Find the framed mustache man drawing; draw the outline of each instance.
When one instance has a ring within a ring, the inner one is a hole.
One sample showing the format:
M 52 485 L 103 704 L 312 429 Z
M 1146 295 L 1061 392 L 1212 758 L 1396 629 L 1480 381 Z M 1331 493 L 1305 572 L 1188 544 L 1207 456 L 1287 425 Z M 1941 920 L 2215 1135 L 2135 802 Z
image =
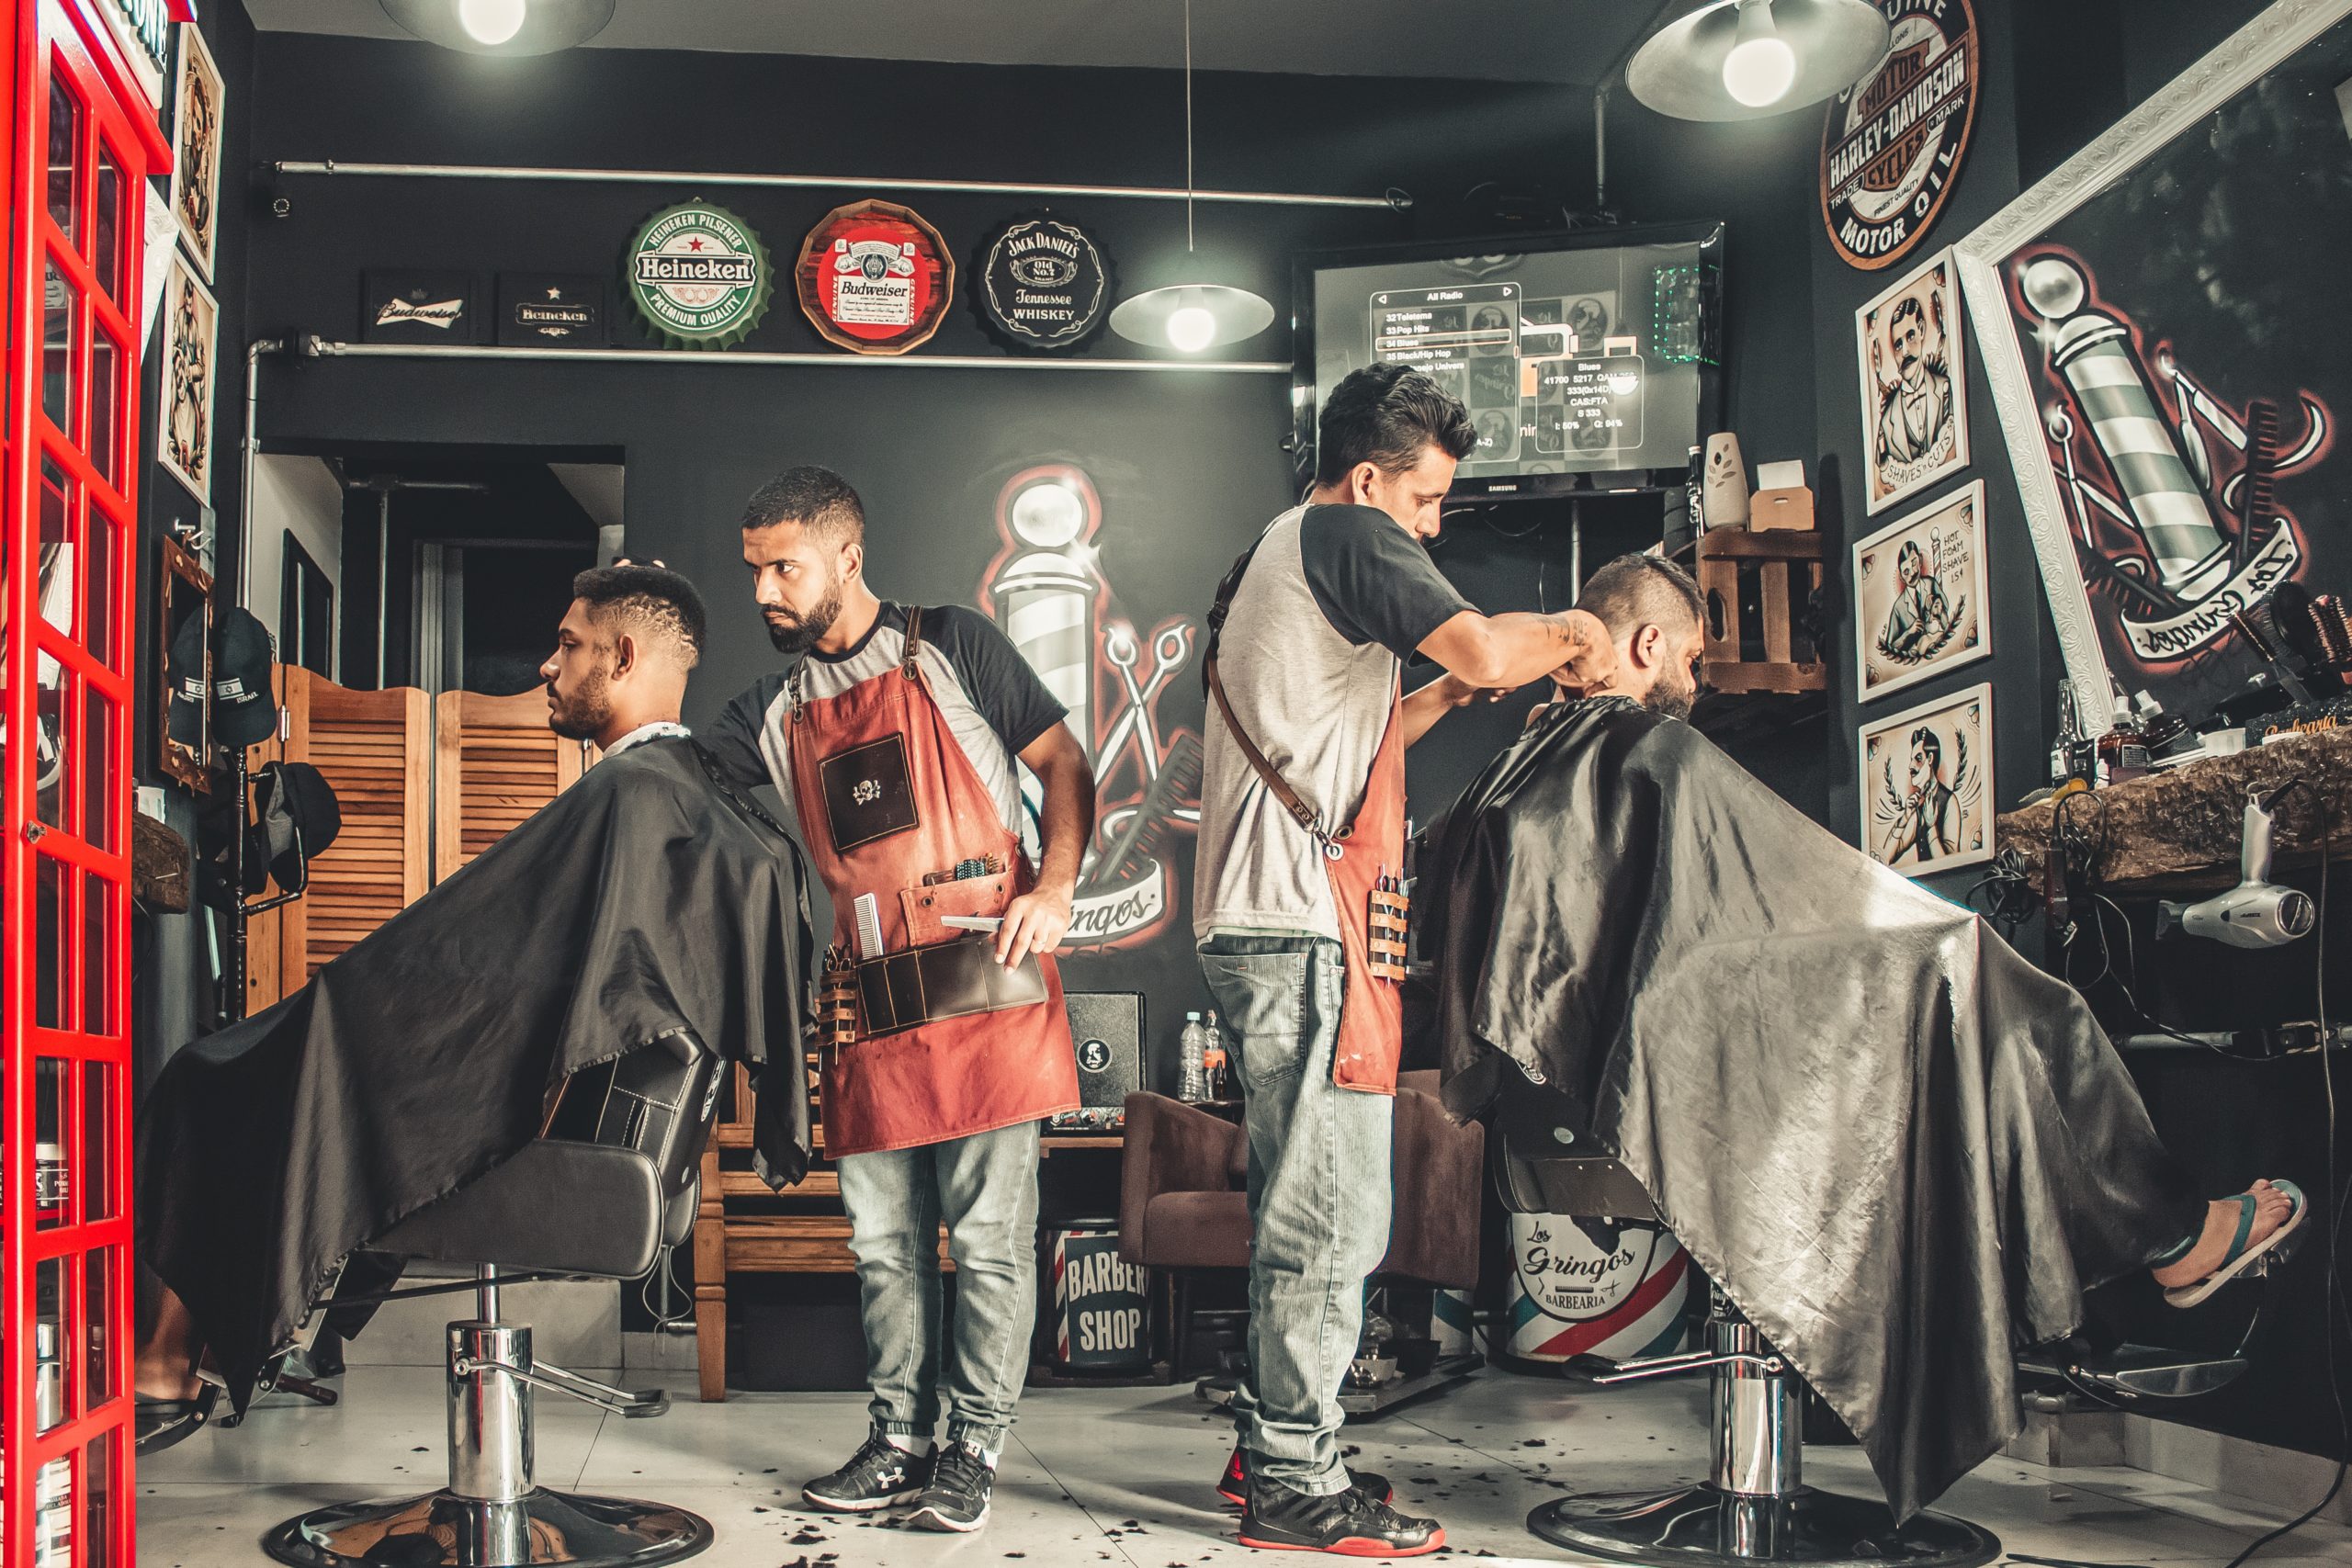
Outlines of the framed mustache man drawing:
M 1969 460 L 1963 344 L 1953 259 L 1946 250 L 1857 310 L 1860 400 L 1865 431 L 1865 497 L 1868 513 L 1873 515 L 1966 467 Z

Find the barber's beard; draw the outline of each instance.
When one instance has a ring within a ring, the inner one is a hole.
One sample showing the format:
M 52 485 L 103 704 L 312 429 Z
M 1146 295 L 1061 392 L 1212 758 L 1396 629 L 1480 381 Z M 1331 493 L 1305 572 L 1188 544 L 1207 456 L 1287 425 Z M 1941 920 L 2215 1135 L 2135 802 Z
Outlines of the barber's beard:
M 552 682 L 547 687 L 549 703 L 548 728 L 561 739 L 590 741 L 602 732 L 614 716 L 605 671 L 600 668 L 591 672 L 568 698 L 557 693 Z
M 789 655 L 805 654 L 831 628 L 842 608 L 842 582 L 837 576 L 830 583 L 823 598 L 806 616 L 793 616 L 790 612 L 778 609 L 764 609 L 763 615 L 771 641 L 777 651 Z

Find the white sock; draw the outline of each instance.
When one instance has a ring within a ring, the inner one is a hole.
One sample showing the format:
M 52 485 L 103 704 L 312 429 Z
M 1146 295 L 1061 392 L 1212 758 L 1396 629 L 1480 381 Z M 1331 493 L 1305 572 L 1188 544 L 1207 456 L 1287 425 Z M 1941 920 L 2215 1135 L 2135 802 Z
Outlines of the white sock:
M 932 1439 L 912 1435 L 885 1432 L 884 1436 L 890 1445 L 901 1451 L 911 1454 L 926 1451 L 933 1446 Z
M 989 1471 L 993 1473 L 997 1469 L 1001 1450 L 978 1450 Z

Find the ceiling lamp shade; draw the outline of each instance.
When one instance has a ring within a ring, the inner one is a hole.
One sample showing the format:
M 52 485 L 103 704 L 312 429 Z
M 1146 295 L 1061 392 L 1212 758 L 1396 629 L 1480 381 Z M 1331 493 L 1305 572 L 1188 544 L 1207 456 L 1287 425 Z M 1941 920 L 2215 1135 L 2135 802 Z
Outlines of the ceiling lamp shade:
M 1115 307 L 1109 321 L 1114 332 L 1131 341 L 1186 354 L 1200 353 L 1216 344 L 1238 342 L 1258 335 L 1272 323 L 1276 312 L 1270 301 L 1246 289 L 1215 283 L 1196 283 L 1163 287 L 1132 296 Z
M 613 17 L 616 0 L 379 0 L 385 13 L 400 27 L 421 39 L 465 52 L 505 57 L 551 53 L 582 44 L 602 30 Z
M 1626 67 L 1627 85 L 1636 99 L 1657 113 L 1696 121 L 1735 121 L 1770 117 L 1821 101 L 1850 86 L 1886 53 L 1892 28 L 1882 10 L 1869 0 L 1715 0 L 1659 30 L 1643 44 Z
M 1274 307 L 1261 296 L 1235 286 L 1191 280 L 1138 293 L 1120 302 L 1112 312 L 1109 324 L 1116 334 L 1137 344 L 1190 355 L 1258 335 L 1274 321 Z M 1186 200 L 1187 253 L 1180 277 L 1195 267 L 1193 209 L 1193 66 L 1190 0 L 1183 6 Z

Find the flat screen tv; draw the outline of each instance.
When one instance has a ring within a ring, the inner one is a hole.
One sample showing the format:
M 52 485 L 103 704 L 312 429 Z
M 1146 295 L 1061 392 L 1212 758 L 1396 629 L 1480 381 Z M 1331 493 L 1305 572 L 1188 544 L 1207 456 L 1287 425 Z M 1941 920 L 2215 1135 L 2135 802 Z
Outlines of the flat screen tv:
M 1296 454 L 1303 470 L 1312 469 L 1317 413 L 1328 392 L 1351 370 L 1382 360 L 1422 367 L 1467 405 L 1478 433 L 1478 447 L 1458 467 L 1453 496 L 1486 500 L 1676 488 L 1686 482 L 1690 450 L 1717 427 L 1724 225 L 1706 221 L 1423 243 L 1304 254 L 1295 258 Z

